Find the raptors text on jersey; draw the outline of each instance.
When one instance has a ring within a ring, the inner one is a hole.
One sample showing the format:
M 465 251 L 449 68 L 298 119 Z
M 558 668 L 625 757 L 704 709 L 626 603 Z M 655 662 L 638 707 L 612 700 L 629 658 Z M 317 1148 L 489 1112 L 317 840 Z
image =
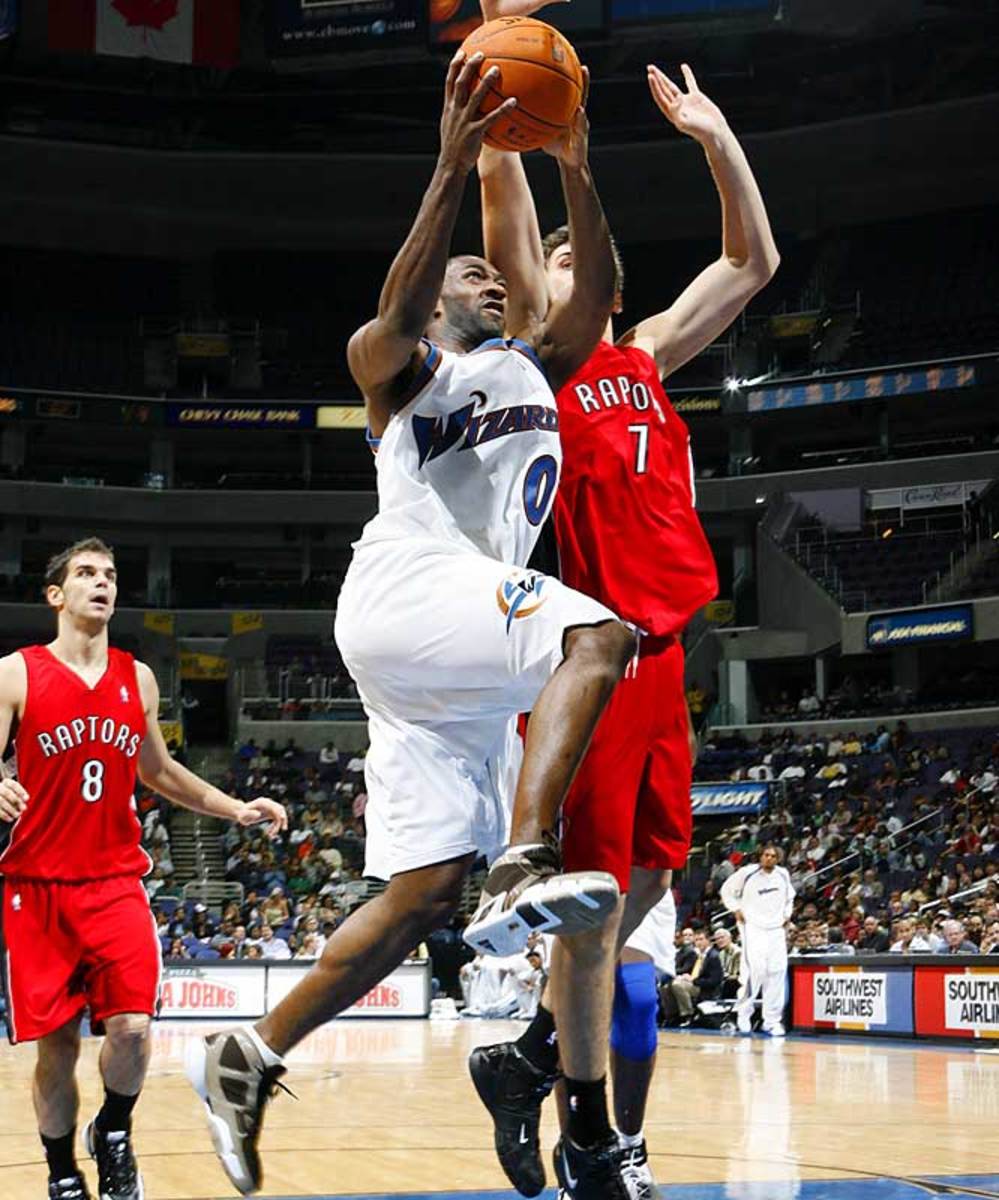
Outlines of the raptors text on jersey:
M 92 688 L 45 646 L 31 646 L 20 651 L 27 668 L 27 699 L 16 737 L 18 777 L 30 797 L 25 810 L 14 825 L 10 842 L 0 861 L 0 872 L 9 877 L 73 882 L 147 873 L 151 862 L 140 846 L 141 829 L 133 805 L 138 754 L 146 732 L 146 720 L 133 657 L 110 647 L 107 670 Z
M 717 591 L 717 573 L 712 553 L 696 512 L 689 436 L 686 425 L 674 411 L 662 387 L 654 359 L 642 349 L 602 343 L 558 393 L 559 423 L 565 458 L 553 512 L 562 579 L 568 585 L 601 601 L 623 618 L 656 637 L 677 633 Z

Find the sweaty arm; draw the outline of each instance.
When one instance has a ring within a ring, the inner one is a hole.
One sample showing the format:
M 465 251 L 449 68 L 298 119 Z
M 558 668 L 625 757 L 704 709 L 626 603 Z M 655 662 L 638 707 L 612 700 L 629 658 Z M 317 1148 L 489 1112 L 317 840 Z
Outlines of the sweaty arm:
M 0 659 L 0 756 L 5 752 L 14 720 L 23 710 L 27 687 L 27 674 L 23 658 L 20 654 L 15 653 Z M 0 763 L 0 820 L 12 822 L 23 812 L 30 797 L 24 788 L 16 779 L 6 778 L 5 772 Z
M 283 806 L 266 798 L 259 798 L 247 803 L 227 795 L 171 758 L 158 724 L 159 704 L 159 688 L 152 670 L 144 663 L 136 662 L 136 668 L 147 724 L 147 732 L 139 752 L 138 775 L 144 784 L 173 803 L 205 815 L 233 821 L 242 826 L 268 822 L 268 834 L 272 837 L 287 827 L 287 815 Z
M 721 201 L 722 217 L 722 247 L 720 257 L 701 272 L 667 310 L 641 322 L 621 338 L 621 344 L 636 344 L 653 355 L 662 374 L 667 376 L 713 342 L 734 320 L 750 300 L 774 276 L 780 260 L 758 184 L 742 148 L 720 110 L 699 89 L 689 66 L 682 69 L 689 89 L 686 94 L 655 68 L 649 68 L 649 85 L 656 104 L 675 128 L 701 143 Z
M 569 131 L 552 149 L 558 158 L 573 257 L 573 284 L 568 296 L 550 306 L 540 331 L 538 353 L 547 370 L 552 388 L 556 393 L 586 361 L 599 343 L 613 310 L 616 292 L 616 266 L 609 229 L 587 160 L 588 124 L 584 109 L 580 108 Z
M 530 332 L 542 327 L 549 305 L 549 299 L 540 228 L 533 197 L 520 154 L 483 147 L 478 160 L 485 258 L 503 274 L 507 286 L 506 319 L 507 331 L 530 340 Z
M 348 345 L 348 363 L 353 377 L 365 398 L 372 435 L 380 436 L 428 353 L 420 341 L 431 319 L 441 291 L 453 232 L 468 174 L 475 162 L 485 133 L 512 105 L 509 100 L 485 117 L 479 118 L 479 106 L 493 80 L 489 73 L 474 87 L 481 54 L 466 60 L 460 51 L 449 65 L 441 127 L 441 146 L 435 170 L 412 228 L 390 268 L 381 292 L 377 316 L 354 333 Z

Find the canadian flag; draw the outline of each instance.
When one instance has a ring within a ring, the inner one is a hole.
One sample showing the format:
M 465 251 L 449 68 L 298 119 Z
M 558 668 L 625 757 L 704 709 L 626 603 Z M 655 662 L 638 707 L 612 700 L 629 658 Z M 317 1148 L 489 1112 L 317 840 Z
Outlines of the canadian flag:
M 128 57 L 143 57 L 174 63 L 189 63 L 226 68 L 236 67 L 239 60 L 239 0 L 49 0 L 49 46 L 52 51 L 90 53 Z

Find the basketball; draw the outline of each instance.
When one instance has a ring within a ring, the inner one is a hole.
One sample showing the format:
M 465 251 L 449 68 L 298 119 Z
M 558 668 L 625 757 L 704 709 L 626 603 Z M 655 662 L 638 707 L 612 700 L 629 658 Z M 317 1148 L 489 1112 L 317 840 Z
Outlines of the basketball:
M 486 143 L 498 149 L 517 152 L 539 148 L 557 137 L 567 128 L 583 98 L 583 72 L 574 48 L 560 32 L 546 23 L 531 18 L 501 18 L 486 23 L 465 39 L 461 48 L 469 55 L 481 52 L 485 56 L 480 66 L 480 76 L 496 65 L 502 73 L 482 104 L 482 112 L 490 112 L 507 98 L 516 97 L 518 106 L 494 125 L 485 138 Z

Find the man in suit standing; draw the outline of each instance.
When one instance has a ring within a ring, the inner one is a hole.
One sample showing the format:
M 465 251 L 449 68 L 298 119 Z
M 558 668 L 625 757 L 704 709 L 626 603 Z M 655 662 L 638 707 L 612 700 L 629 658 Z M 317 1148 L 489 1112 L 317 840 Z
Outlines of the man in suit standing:
M 669 984 L 669 997 L 678 1014 L 680 1027 L 687 1027 L 692 1023 L 695 1003 L 715 998 L 721 990 L 723 979 L 723 969 L 719 952 L 711 943 L 705 929 L 698 929 L 694 936 L 695 961 L 688 972 L 679 975 Z

